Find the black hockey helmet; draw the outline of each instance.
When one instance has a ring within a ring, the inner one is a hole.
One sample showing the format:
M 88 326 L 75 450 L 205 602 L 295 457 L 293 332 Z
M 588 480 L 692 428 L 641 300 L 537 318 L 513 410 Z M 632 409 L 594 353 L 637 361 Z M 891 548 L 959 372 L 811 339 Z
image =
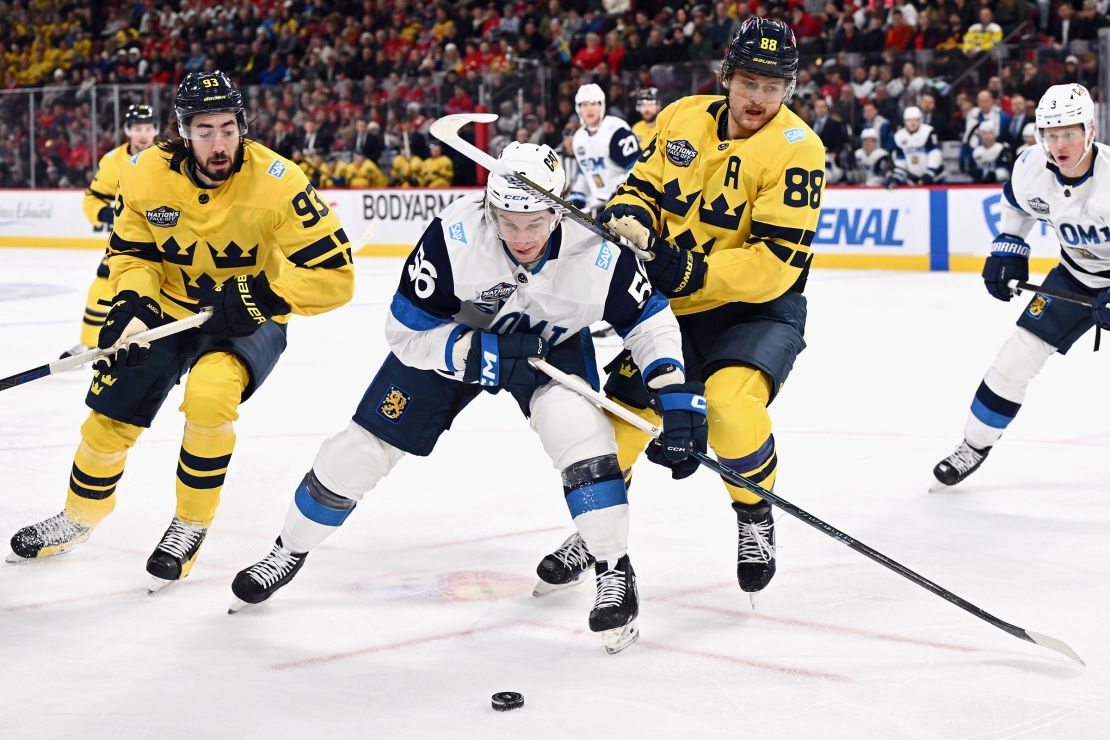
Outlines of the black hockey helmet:
M 640 103 L 647 102 L 659 103 L 658 96 L 658 88 L 654 87 L 646 87 L 638 90 L 635 97 L 637 108 Z
M 793 95 L 799 67 L 799 54 L 794 34 L 782 20 L 752 17 L 744 21 L 729 43 L 719 71 L 719 79 L 725 87 L 734 72 L 741 70 L 756 74 L 783 78 L 788 80 L 784 101 Z
M 247 133 L 246 117 L 242 94 L 233 82 L 221 70 L 209 73 L 189 73 L 184 77 L 177 90 L 174 105 L 180 136 L 189 140 L 188 130 L 190 121 L 194 116 L 207 113 L 234 112 L 239 126 L 240 137 Z
M 155 115 L 152 107 L 145 104 L 133 104 L 128 107 L 123 117 L 123 125 L 126 127 L 136 124 L 155 124 Z

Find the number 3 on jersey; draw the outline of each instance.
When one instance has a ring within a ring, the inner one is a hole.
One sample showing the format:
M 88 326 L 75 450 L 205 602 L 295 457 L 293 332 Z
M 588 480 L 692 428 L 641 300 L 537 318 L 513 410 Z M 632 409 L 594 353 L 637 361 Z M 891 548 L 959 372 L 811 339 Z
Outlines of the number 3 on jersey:
M 824 171 L 820 169 L 809 171 L 799 168 L 791 168 L 786 170 L 784 177 L 785 181 L 784 204 L 790 207 L 800 208 L 807 206 L 814 209 L 820 208 L 821 199 L 824 177 Z

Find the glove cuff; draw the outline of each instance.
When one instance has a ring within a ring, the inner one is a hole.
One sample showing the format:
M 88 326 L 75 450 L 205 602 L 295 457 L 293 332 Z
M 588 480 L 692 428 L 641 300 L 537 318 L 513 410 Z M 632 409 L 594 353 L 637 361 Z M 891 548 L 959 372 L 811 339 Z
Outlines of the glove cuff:
M 1016 237 L 1005 234 L 1001 234 L 992 242 L 992 255 L 999 256 L 1012 255 L 1027 258 L 1030 256 L 1031 250 L 1030 245 L 1024 241 Z
M 293 307 L 271 288 L 267 277 L 263 272 L 253 279 L 252 292 L 257 303 L 266 310 L 269 316 L 289 314 Z M 242 279 L 241 275 L 237 280 Z

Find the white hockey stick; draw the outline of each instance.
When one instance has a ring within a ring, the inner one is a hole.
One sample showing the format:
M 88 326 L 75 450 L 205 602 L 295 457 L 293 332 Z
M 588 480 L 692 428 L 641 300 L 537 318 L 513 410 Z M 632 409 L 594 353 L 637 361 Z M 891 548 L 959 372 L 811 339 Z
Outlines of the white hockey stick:
M 445 144 L 491 172 L 516 182 L 542 201 L 580 225 L 606 240 L 623 246 L 634 252 L 641 260 L 649 261 L 655 256 L 651 252 L 638 248 L 626 239 L 611 232 L 591 217 L 561 197 L 541 187 L 522 174 L 514 171 L 502 162 L 461 138 L 457 130 L 470 123 L 492 123 L 498 119 L 497 114 L 485 113 L 452 114 L 441 117 L 431 124 L 430 133 Z
M 1083 661 L 1070 646 L 1057 638 L 1024 629 L 999 619 L 854 538 L 732 470 L 707 454 L 692 450 L 690 454 L 700 463 L 732 484 L 745 489 L 769 501 L 788 513 L 872 560 L 990 624 L 1022 640 L 1048 648 L 1084 665 Z M 656 438 L 660 435 L 661 429 L 634 414 L 597 391 L 579 378 L 564 373 L 541 359 L 532 359 L 531 364 L 555 380 L 632 425 Z
M 85 352 L 51 362 L 0 380 L 0 391 L 30 382 L 34 380 L 78 367 L 99 358 L 113 353 L 115 348 L 102 349 L 94 348 Z M 210 318 L 213 309 L 207 308 L 187 318 L 169 323 L 129 337 L 129 341 L 149 342 L 185 331 L 201 325 Z

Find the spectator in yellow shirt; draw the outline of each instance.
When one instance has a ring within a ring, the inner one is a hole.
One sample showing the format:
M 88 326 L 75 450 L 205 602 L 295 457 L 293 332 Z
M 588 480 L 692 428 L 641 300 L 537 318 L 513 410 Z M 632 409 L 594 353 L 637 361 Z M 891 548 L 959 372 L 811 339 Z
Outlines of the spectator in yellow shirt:
M 995 45 L 1001 42 L 1003 35 L 1001 27 L 993 21 L 992 11 L 985 7 L 979 10 L 979 22 L 970 26 L 963 37 L 962 48 L 965 54 L 972 55 L 988 51 Z

